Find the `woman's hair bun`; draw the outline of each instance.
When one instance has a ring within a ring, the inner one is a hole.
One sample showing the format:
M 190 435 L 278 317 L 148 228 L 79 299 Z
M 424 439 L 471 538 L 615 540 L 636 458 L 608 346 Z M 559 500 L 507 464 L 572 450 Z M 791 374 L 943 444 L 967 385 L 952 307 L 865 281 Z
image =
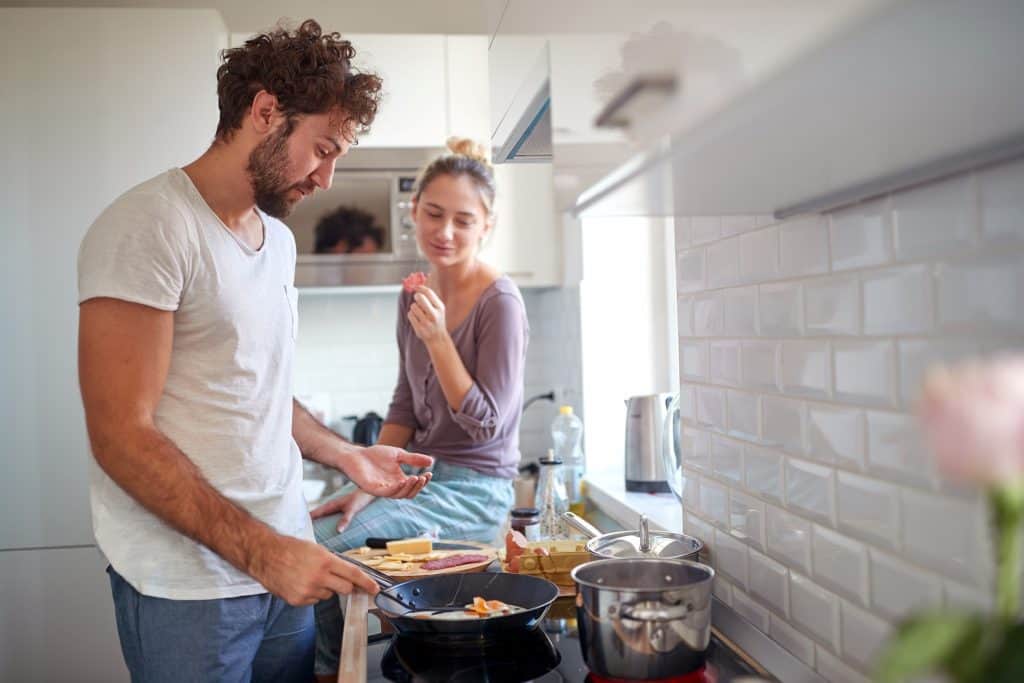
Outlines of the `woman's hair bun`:
M 489 156 L 489 150 L 484 144 L 468 138 L 454 137 L 450 137 L 447 141 L 447 146 L 451 153 L 473 159 L 489 165 L 490 161 Z

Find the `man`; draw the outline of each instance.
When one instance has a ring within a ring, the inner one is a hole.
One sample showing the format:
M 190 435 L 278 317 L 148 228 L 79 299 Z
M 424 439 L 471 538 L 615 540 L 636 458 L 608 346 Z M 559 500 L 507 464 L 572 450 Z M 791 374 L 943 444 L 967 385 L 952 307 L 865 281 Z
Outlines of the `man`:
M 220 117 L 214 144 L 192 164 L 157 176 L 122 195 L 96 220 L 82 243 L 79 259 L 79 373 L 93 457 L 90 490 L 95 536 L 107 559 L 122 650 L 134 681 L 308 681 L 311 675 L 314 640 L 312 603 L 359 588 L 374 593 L 377 587 L 370 579 L 314 542 L 301 490 L 301 455 L 342 470 L 360 487 L 378 496 L 413 497 L 431 475 L 407 476 L 400 466 L 427 467 L 433 459 L 384 446 L 362 449 L 340 440 L 292 400 L 292 360 L 297 323 L 294 238 L 280 221 L 303 196 L 331 185 L 334 163 L 372 122 L 379 102 L 380 79 L 351 69 L 352 46 L 310 20 L 293 32 L 279 28 L 226 52 L 217 74 Z

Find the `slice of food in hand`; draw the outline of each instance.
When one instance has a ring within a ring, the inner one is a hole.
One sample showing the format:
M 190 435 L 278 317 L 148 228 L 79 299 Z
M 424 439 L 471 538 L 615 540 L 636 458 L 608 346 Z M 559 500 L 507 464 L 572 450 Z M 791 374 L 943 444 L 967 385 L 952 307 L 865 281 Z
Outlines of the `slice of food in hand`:
M 414 272 L 404 278 L 402 282 L 403 288 L 405 292 L 412 293 L 419 287 L 425 284 L 427 280 L 427 275 L 422 272 Z
M 419 554 L 430 553 L 433 548 L 431 539 L 417 538 L 395 541 L 391 541 L 386 544 L 386 550 L 388 555 L 409 554 Z
M 486 561 L 492 558 L 482 554 L 459 554 L 426 562 L 421 565 L 424 570 L 436 570 L 477 563 Z

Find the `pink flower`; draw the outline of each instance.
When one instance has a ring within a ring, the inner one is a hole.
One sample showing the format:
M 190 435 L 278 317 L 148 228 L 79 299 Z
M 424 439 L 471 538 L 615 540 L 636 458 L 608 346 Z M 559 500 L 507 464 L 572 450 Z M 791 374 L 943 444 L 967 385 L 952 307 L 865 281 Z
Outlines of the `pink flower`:
M 988 362 L 965 362 L 952 367 L 934 367 L 926 377 L 919 408 L 919 414 L 925 435 L 935 454 L 939 469 L 947 478 L 958 482 L 994 485 L 1021 478 L 1024 473 L 1024 356 L 996 358 Z

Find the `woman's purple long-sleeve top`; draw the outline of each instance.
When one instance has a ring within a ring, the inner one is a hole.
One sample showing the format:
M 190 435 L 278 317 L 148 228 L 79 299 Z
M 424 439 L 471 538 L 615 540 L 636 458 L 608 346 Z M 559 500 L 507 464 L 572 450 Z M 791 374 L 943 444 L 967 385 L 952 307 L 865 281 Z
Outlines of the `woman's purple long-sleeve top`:
M 414 295 L 403 291 L 399 300 L 397 335 L 400 357 L 399 378 L 385 422 L 403 425 L 415 430 L 407 449 L 432 455 L 452 464 L 468 467 L 487 475 L 515 478 L 520 457 L 518 435 L 523 399 L 524 370 L 529 328 L 522 296 L 514 283 L 503 275 L 485 290 L 467 317 L 451 334 L 455 347 L 473 382 L 457 412 L 451 409 L 444 395 L 426 348 L 415 334 L 406 316 Z

